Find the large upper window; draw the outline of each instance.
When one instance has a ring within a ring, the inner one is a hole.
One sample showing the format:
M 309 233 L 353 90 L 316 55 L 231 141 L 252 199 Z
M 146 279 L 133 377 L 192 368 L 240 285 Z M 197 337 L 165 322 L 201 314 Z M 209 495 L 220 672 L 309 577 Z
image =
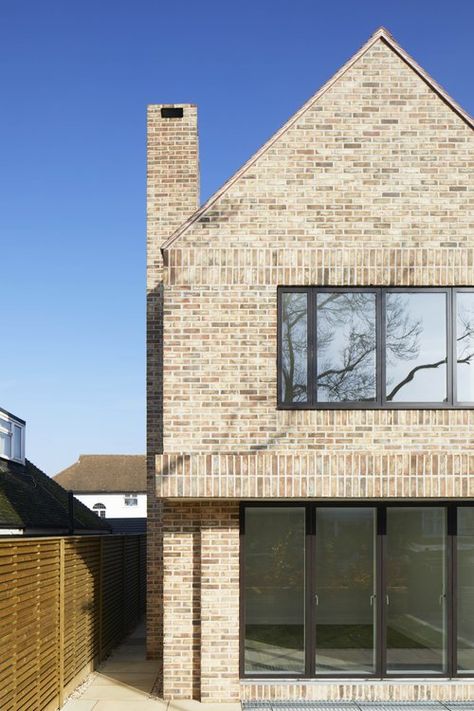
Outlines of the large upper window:
M 474 289 L 432 288 L 381 288 L 279 287 L 279 326 L 278 401 L 280 406 L 293 408 L 390 407 L 450 407 L 474 405 Z

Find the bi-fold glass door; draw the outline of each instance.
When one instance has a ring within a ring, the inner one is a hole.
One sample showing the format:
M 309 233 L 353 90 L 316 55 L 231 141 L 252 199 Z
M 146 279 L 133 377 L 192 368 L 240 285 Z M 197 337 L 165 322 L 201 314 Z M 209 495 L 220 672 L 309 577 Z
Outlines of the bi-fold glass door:
M 247 505 L 242 510 L 241 567 L 241 637 L 242 641 L 241 672 L 243 676 L 326 677 L 385 677 L 474 676 L 474 506 L 381 504 L 337 505 L 300 504 Z
M 315 640 L 315 671 L 317 675 L 349 674 L 371 675 L 376 673 L 377 597 L 377 575 L 376 568 L 377 528 L 376 509 L 372 507 L 318 507 L 315 511 L 315 544 L 313 569 Z
M 448 570 L 447 511 L 445 507 L 386 507 L 386 529 L 383 542 L 384 546 L 383 564 L 385 623 L 385 667 L 387 675 L 400 676 L 412 675 L 423 676 L 435 674 L 447 675 L 448 669 L 448 636 L 447 632 Z

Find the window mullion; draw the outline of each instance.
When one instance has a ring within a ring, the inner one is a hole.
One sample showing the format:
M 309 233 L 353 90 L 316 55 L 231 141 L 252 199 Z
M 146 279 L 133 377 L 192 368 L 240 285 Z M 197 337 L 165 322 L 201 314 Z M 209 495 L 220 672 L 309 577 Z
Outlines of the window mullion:
M 378 325 L 377 343 L 379 372 L 378 384 L 380 389 L 377 395 L 377 401 L 380 406 L 385 407 L 386 405 L 386 306 L 385 289 L 380 289 L 379 294 Z
M 308 402 L 315 406 L 317 399 L 317 389 L 316 385 L 317 367 L 316 339 L 317 327 L 317 291 L 313 288 L 308 289 L 308 379 Z
M 385 567 L 386 551 L 386 538 L 387 514 L 385 505 L 379 504 L 377 508 L 377 526 L 378 548 L 377 563 L 378 571 L 378 597 L 377 620 L 378 628 L 377 633 L 378 673 L 382 678 L 386 678 L 386 662 L 387 640 L 385 603 L 386 585 L 385 575 L 386 571 Z
M 305 675 L 310 678 L 315 676 L 315 630 L 314 607 L 314 585 L 315 573 L 314 550 L 314 529 L 315 509 L 312 504 L 306 504 L 306 564 L 305 577 L 306 595 L 305 634 Z
M 448 654 L 448 673 L 450 677 L 454 677 L 458 675 L 457 662 L 457 508 L 455 504 L 451 504 L 448 508 L 448 559 L 447 598 Z
M 453 351 L 455 338 L 454 337 L 453 309 L 452 306 L 452 289 L 447 289 L 446 292 L 446 369 L 447 384 L 446 382 L 447 392 L 447 403 L 452 406 L 454 402 L 453 379 Z
M 450 364 L 452 394 L 451 405 L 454 406 L 459 402 L 459 398 L 457 396 L 457 289 L 451 289 L 451 306 L 450 310 L 451 318 L 451 329 L 450 336 L 451 342 L 449 346 L 449 352 L 451 356 L 451 366 Z

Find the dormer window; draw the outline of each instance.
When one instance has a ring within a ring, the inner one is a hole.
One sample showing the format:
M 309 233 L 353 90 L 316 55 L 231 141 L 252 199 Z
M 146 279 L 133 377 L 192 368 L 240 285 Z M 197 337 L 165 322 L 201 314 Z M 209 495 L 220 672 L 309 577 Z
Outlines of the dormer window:
M 25 422 L 3 410 L 0 410 L 0 457 L 19 462 L 24 463 L 25 455 Z

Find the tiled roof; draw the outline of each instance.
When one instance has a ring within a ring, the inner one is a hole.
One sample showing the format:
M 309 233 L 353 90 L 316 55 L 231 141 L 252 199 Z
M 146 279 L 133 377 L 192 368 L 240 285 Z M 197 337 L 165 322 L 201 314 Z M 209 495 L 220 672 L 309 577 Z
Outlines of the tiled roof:
M 0 533 L 2 528 L 41 529 L 59 529 L 63 531 L 68 531 L 70 527 L 68 493 L 63 488 L 30 462 L 26 460 L 24 465 L 0 458 Z M 109 525 L 76 499 L 74 499 L 74 530 L 110 530 Z
M 79 493 L 93 492 L 98 493 L 146 492 L 146 455 L 80 455 L 78 462 L 58 473 L 54 478 L 63 488 Z

